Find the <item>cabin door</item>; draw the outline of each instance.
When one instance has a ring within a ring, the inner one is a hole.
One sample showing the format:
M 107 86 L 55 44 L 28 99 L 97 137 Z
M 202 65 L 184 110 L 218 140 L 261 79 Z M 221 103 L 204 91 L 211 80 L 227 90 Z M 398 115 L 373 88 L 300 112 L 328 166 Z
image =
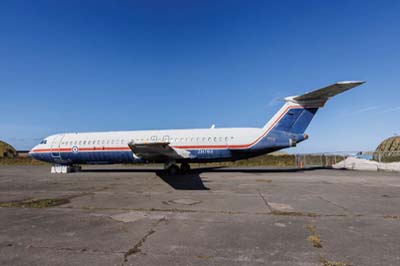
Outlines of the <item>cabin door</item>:
M 51 154 L 52 158 L 56 159 L 61 160 L 60 148 L 61 142 L 64 137 L 64 135 L 56 135 L 53 140 L 51 144 Z

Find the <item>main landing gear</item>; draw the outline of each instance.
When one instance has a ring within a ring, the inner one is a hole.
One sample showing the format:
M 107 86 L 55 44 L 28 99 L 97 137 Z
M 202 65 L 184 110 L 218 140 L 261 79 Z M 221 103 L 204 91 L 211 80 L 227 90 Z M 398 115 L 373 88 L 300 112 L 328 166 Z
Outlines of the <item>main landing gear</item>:
M 166 170 L 169 175 L 175 175 L 181 173 L 186 173 L 190 172 L 190 164 L 188 163 L 182 163 L 180 167 L 180 168 L 173 162 L 169 162 L 164 165 L 164 169 Z
M 186 173 L 190 172 L 191 168 L 190 169 L 190 164 L 188 163 L 182 163 L 180 167 L 180 169 L 182 173 Z

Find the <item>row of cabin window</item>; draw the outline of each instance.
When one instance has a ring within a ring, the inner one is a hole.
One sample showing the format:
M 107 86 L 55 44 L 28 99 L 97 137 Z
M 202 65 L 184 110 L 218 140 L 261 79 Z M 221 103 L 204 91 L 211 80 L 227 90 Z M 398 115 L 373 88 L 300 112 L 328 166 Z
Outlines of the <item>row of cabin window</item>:
M 113 140 L 107 139 L 109 140 L 84 140 L 76 141 L 78 140 L 72 141 L 66 141 L 61 143 L 61 145 L 68 146 L 68 145 L 70 146 L 75 145 L 73 146 L 80 145 L 78 146 L 93 145 L 97 145 L 116 144 L 124 144 L 125 142 L 125 140 L 121 139 L 122 140 L 117 140 L 111 139 Z
M 90 145 L 103 145 L 124 144 L 130 142 L 127 140 L 122 139 L 118 140 L 111 139 L 113 140 L 107 139 L 109 140 L 93 140 L 67 141 L 60 143 L 64 146 L 68 146 L 77 145 L 81 146 Z M 225 138 L 225 141 L 228 141 L 229 137 L 224 137 L 226 138 L 220 137 L 201 137 L 193 138 L 195 137 L 190 138 L 186 137 L 187 138 L 171 138 L 170 142 L 190 142 L 188 141 L 194 142 L 195 140 L 198 142 L 202 141 L 204 142 L 208 141 L 209 142 L 213 142 L 211 141 L 218 142 L 216 141 L 222 142 Z M 130 141 L 140 142 L 149 141 L 148 139 L 134 139 L 136 140 L 131 139 Z M 230 138 L 233 139 L 233 137 Z

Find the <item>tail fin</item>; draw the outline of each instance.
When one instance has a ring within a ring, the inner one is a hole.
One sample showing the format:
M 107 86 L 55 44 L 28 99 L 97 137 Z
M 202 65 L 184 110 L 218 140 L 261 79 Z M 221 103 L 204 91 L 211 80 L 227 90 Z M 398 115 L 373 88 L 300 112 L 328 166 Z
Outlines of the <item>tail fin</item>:
M 263 128 L 266 131 L 277 130 L 297 134 L 303 134 L 319 108 L 324 106 L 327 101 L 332 97 L 338 94 L 365 83 L 362 81 L 345 81 L 343 82 L 338 82 L 329 86 L 307 93 L 302 95 L 287 97 L 285 99 L 285 104 Z

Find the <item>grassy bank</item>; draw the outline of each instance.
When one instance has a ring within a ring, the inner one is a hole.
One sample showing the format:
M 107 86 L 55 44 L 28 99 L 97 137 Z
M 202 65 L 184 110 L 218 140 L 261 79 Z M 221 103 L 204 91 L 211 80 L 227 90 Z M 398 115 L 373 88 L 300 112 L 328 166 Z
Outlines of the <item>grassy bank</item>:
M 0 158 L 0 165 L 48 165 L 48 163 L 43 162 L 27 157 L 17 157 L 15 158 Z
M 344 159 L 343 157 L 331 155 L 324 156 L 318 155 L 302 155 L 280 154 L 268 154 L 252 158 L 238 161 L 234 162 L 210 163 L 202 164 L 194 164 L 200 166 L 235 166 L 239 167 L 252 166 L 262 166 L 285 167 L 294 167 L 300 165 L 301 162 L 303 166 L 328 166 L 340 161 Z M 0 165 L 48 165 L 50 164 L 42 162 L 26 157 L 18 157 L 16 158 L 0 158 Z

